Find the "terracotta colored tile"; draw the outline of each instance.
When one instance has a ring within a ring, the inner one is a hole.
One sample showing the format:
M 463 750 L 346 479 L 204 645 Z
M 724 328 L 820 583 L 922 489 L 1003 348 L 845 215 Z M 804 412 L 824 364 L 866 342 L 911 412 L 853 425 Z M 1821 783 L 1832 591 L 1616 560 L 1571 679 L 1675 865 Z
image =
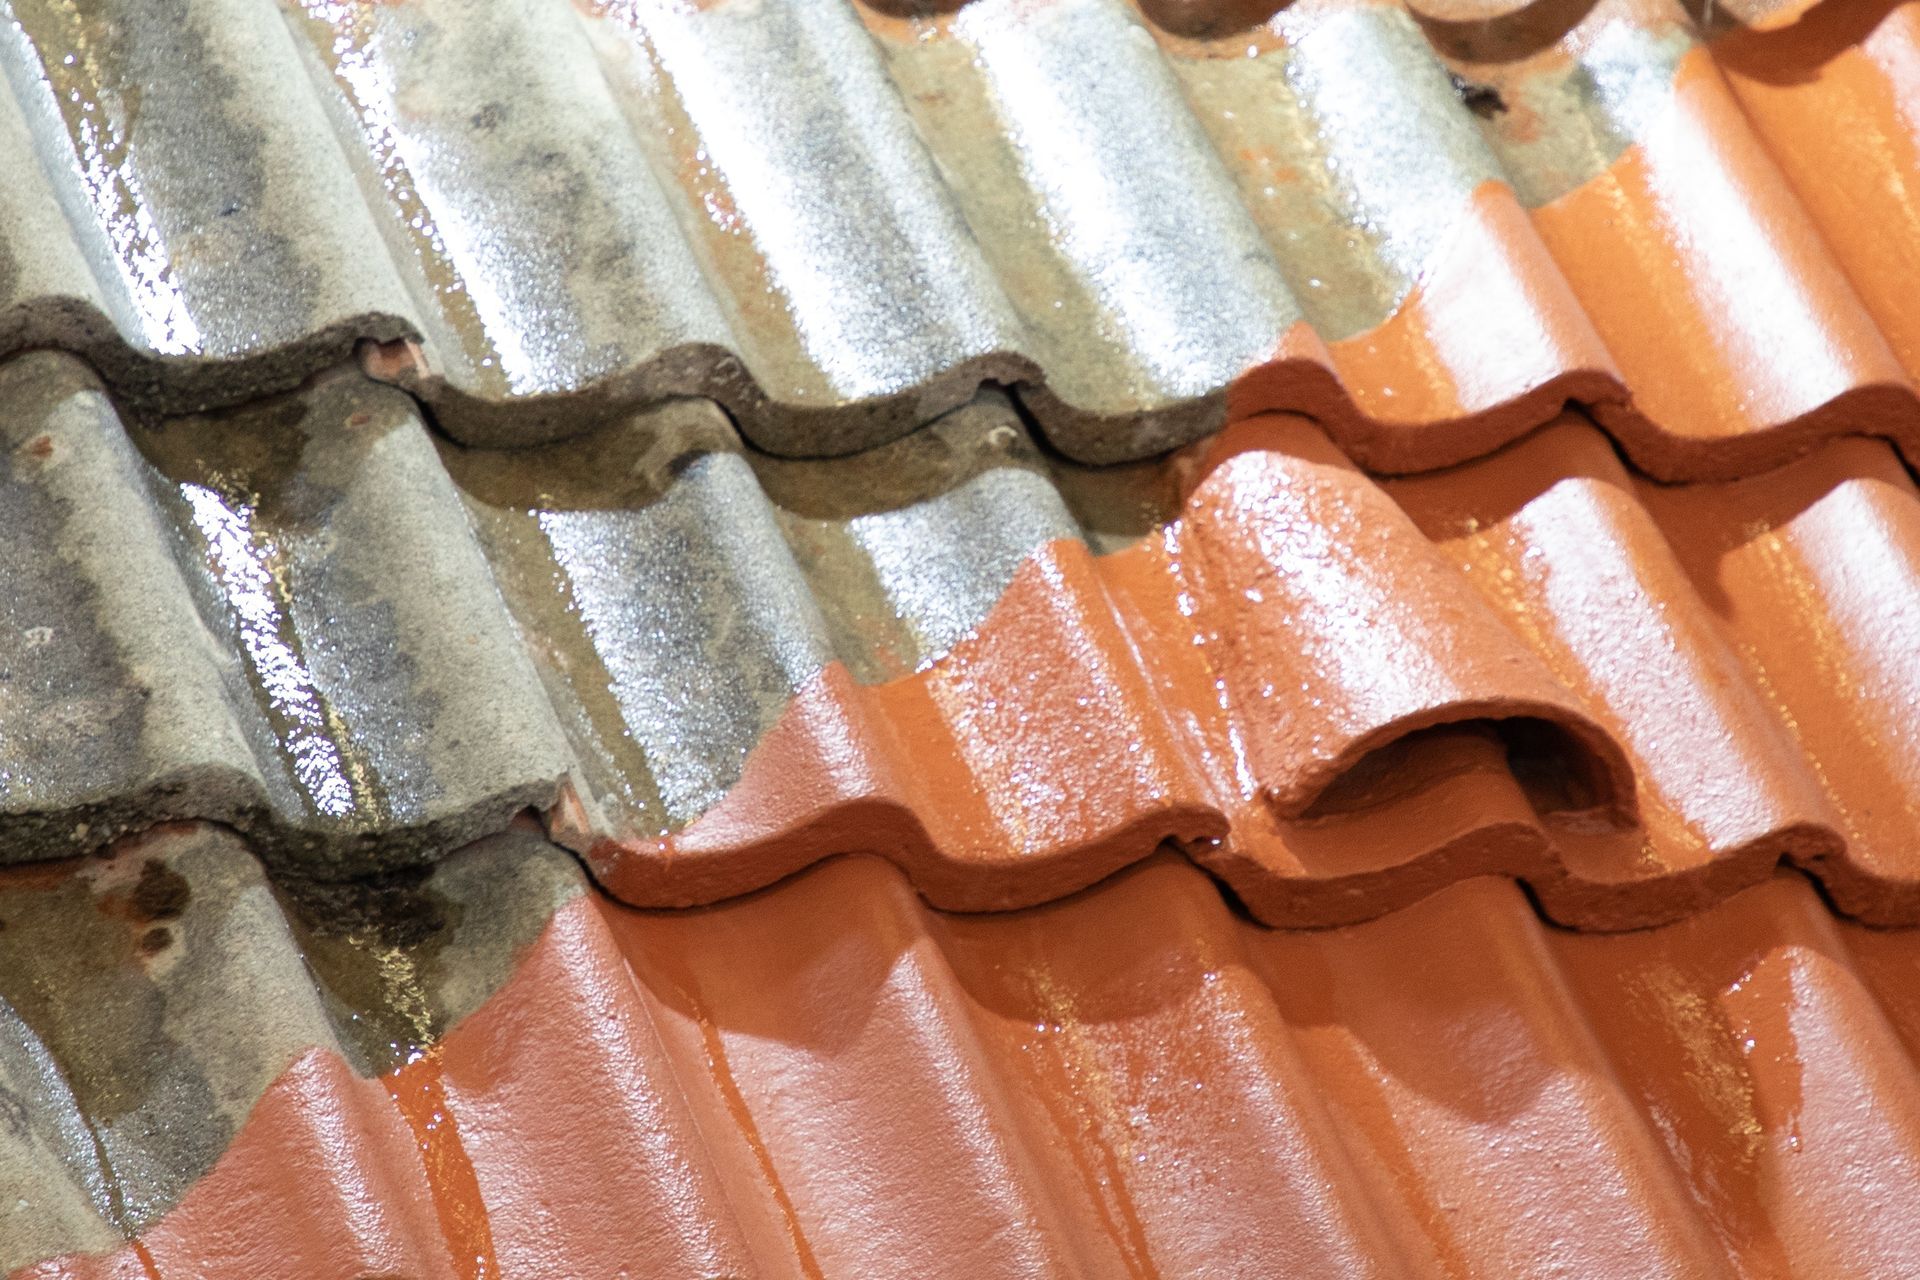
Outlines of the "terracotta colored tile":
M 462 1280 L 497 1274 L 490 1262 L 452 1257 L 411 1134 L 379 1082 L 358 1078 L 338 1058 L 317 1050 L 293 1063 L 262 1095 L 226 1153 L 163 1220 L 132 1244 L 107 1256 L 52 1260 L 14 1274 L 39 1280 L 148 1279 L 171 1274 L 237 1278 L 271 1273 L 315 1277 L 383 1273 Z
M 1692 900 L 1719 895 L 1713 885 L 1753 881 L 1783 855 L 1810 863 L 1835 855 L 1842 847 L 1838 824 L 1792 736 L 1742 669 L 1733 643 L 1720 628 L 1604 438 L 1586 425 L 1567 422 L 1473 468 L 1429 479 L 1395 482 L 1390 489 L 1504 620 L 1632 753 L 1640 783 L 1640 829 L 1627 837 L 1592 837 L 1590 824 L 1570 817 L 1553 825 L 1577 876 L 1597 882 L 1659 878 L 1666 891 Z
M 965 995 L 923 924 L 918 903 L 897 879 L 841 867 L 817 891 L 782 901 L 762 899 L 760 911 L 723 918 L 649 919 L 616 912 L 611 921 L 643 982 L 664 996 L 660 1033 L 692 1079 L 729 1099 L 741 1128 L 733 1141 L 752 1152 L 820 1274 L 855 1275 L 902 1268 L 923 1275 L 1096 1275 L 1116 1272 L 1115 1246 L 1086 1206 L 1058 1195 L 1051 1175 L 1059 1153 L 1041 1134 L 1029 1132 L 998 1079 L 994 1058 L 971 1024 Z M 871 1084 L 888 1080 L 885 1098 Z
M 1640 464 L 1663 476 L 1728 476 L 1792 455 L 1817 433 L 1832 431 L 1904 431 L 1914 411 L 1902 370 L 1813 224 L 1751 131 L 1706 51 L 1697 49 L 1681 59 L 1668 103 L 1653 110 L 1642 134 L 1606 174 L 1534 212 L 1535 223 L 1633 390 L 1633 413 L 1597 406 L 1595 414 L 1622 438 Z
M 675 1066 L 654 1032 L 657 1011 L 639 994 L 597 912 L 582 899 L 558 911 L 541 942 L 523 958 L 511 982 L 415 1067 L 426 1071 L 438 1091 L 441 1141 L 455 1145 L 469 1173 L 497 1275 L 615 1275 L 641 1258 L 659 1275 L 805 1275 L 798 1259 L 783 1259 L 779 1224 L 752 1198 L 760 1191 L 751 1166 L 728 1166 L 729 1151 L 709 1144 L 681 1092 Z M 604 1229 L 610 1220 L 629 1224 L 617 1234 Z
M 1474 191 L 1445 245 L 1409 297 L 1377 328 L 1334 345 L 1333 354 L 1363 418 L 1340 427 L 1339 440 L 1355 460 L 1373 471 L 1400 472 L 1443 466 L 1481 455 L 1549 419 L 1568 400 L 1596 406 L 1625 399 L 1613 357 L 1508 186 L 1488 180 Z
M 1417 735 L 1373 755 L 1337 786 L 1337 795 L 1300 820 L 1276 820 L 1263 810 L 1242 809 L 1231 840 L 1190 849 L 1191 856 L 1229 884 L 1257 919 L 1275 925 L 1311 927 L 1362 920 L 1402 907 L 1460 879 L 1492 874 L 1522 877 L 1560 904 L 1566 897 L 1560 860 L 1532 802 L 1511 771 L 1508 745 L 1486 727 Z
M 1602 1052 L 1562 984 L 1533 910 L 1512 886 L 1477 880 L 1362 929 L 1324 934 L 1267 935 L 1256 945 L 1272 990 L 1349 1144 L 1368 1155 L 1360 1167 L 1376 1197 L 1401 1204 L 1430 1242 L 1440 1274 L 1728 1274 L 1710 1234 L 1689 1207 L 1667 1156 L 1607 1069 Z
M 23 1264 L 23 1277 L 281 1273 L 853 1276 L 910 1267 L 916 1274 L 1413 1276 L 1899 1274 L 1920 1226 L 1920 1116 L 1913 1104 L 1917 934 L 1837 923 L 1804 878 L 1786 873 L 1676 925 L 1609 936 L 1553 930 L 1508 880 L 1476 878 L 1369 924 L 1285 934 L 1250 924 L 1190 865 L 1163 856 L 1073 899 L 1015 914 L 947 916 L 928 910 L 898 871 L 878 859 L 837 859 L 762 894 L 698 912 L 646 913 L 570 892 L 497 973 L 446 965 L 446 930 L 518 933 L 528 865 L 565 867 L 555 850 L 522 836 L 450 859 L 422 886 L 449 914 L 381 952 L 390 985 L 340 986 L 334 961 L 315 971 L 316 995 L 343 1019 L 391 1025 L 467 986 L 470 1013 L 394 1065 L 360 1076 L 328 1049 L 293 1054 L 259 1093 L 229 1148 L 141 1233 L 139 1247 Z M 290 906 L 285 932 L 320 937 L 341 900 Z M 116 1068 L 68 1042 L 64 1067 L 110 1079 Z M 227 992 L 226 1019 L 255 1016 L 249 996 Z
M 1622 935 L 1597 948 L 1575 935 L 1551 939 L 1575 994 L 1621 1079 L 1673 1152 L 1690 1192 L 1743 1274 L 1899 1274 L 1920 1247 L 1920 1168 L 1912 1156 L 1920 1136 L 1913 1063 L 1876 1001 L 1873 970 L 1860 967 L 1826 909 L 1803 880 L 1784 876 L 1692 921 L 1649 933 Z
M 1591 754 L 1595 784 L 1622 807 L 1632 805 L 1632 776 L 1613 745 L 1543 667 L 1504 631 L 1395 506 L 1311 426 L 1299 420 L 1272 418 L 1234 428 L 1215 445 L 1217 456 L 1182 515 L 1192 545 L 1181 568 L 1198 601 L 1198 620 L 1216 639 L 1229 707 L 1245 734 L 1249 766 L 1281 816 L 1297 816 L 1370 747 L 1409 732 L 1460 720 L 1534 717 L 1554 722 Z
M 1748 684 L 1760 691 L 1791 730 L 1807 769 L 1826 793 L 1847 841 L 1846 857 L 1822 868 L 1823 879 L 1841 901 L 1873 918 L 1892 919 L 1912 897 L 1915 878 L 1911 839 L 1915 760 L 1909 709 L 1915 705 L 1911 659 L 1920 612 L 1911 577 L 1920 525 L 1912 479 L 1886 447 L 1864 441 L 1839 443 L 1801 464 L 1731 486 L 1672 490 L 1641 484 L 1641 497 L 1734 641 Z
M 759 888 L 836 852 L 893 858 L 936 905 L 966 910 L 1028 905 L 1075 891 L 1175 840 L 1272 924 L 1333 924 L 1381 914 L 1466 875 L 1510 874 L 1533 886 L 1556 919 L 1611 928 L 1671 919 L 1761 878 L 1782 856 L 1812 870 L 1859 916 L 1897 922 L 1920 912 L 1908 847 L 1909 744 L 1913 488 L 1886 445 L 1840 440 L 1783 469 L 1730 484 L 1668 487 L 1632 481 L 1600 433 L 1577 416 L 1488 458 L 1430 477 L 1376 484 L 1313 424 L 1281 414 L 1241 422 L 1207 446 L 1120 473 L 1049 461 L 998 397 L 858 462 L 781 462 L 745 452 L 716 411 L 678 406 L 676 449 L 661 452 L 640 423 L 534 454 L 443 450 L 444 472 L 391 394 L 345 379 L 299 404 L 357 432 L 324 451 L 264 409 L 231 464 L 216 419 L 178 422 L 134 452 L 86 378 L 51 356 L 15 371 L 72 375 L 23 430 L 9 493 L 19 538 L 52 537 L 68 555 L 18 561 L 10 666 L 24 695 L 0 708 L 25 750 L 27 782 L 5 801 L 31 855 L 95 848 L 139 822 L 189 815 L 241 824 L 275 857 L 334 874 L 438 856 L 447 842 L 560 792 L 547 823 L 620 897 L 642 905 L 692 905 Z M 281 488 L 205 523 L 152 499 L 214 475 Z M 62 728 L 118 706 L 140 725 L 137 753 Z M 128 692 L 137 685 L 209 729 L 190 735 Z M 383 498 L 406 478 L 422 495 L 401 519 Z M 358 532 L 344 543 L 302 523 L 317 511 Z M 206 558 L 205 570 L 169 551 L 169 526 Z M 378 568 L 392 611 L 354 591 Z M 336 781 L 362 808 L 315 811 Z M 533 757 L 485 730 L 508 717 Z M 443 551 L 423 560 L 394 551 L 421 536 Z M 449 626 L 468 647 L 453 661 L 438 643 Z
M 973 1017 L 1006 1069 L 1003 1079 L 1037 1129 L 1071 1154 L 1069 1182 L 1100 1204 L 1105 1227 L 1125 1248 L 1130 1274 L 1264 1275 L 1282 1271 L 1335 1276 L 1405 1275 L 1425 1259 L 1425 1244 L 1391 1205 L 1372 1203 L 1358 1191 L 1358 1164 L 1339 1138 L 1312 1076 L 1251 960 L 1242 927 L 1200 880 L 1170 861 L 1157 861 L 1071 904 L 1000 921 L 947 916 L 930 921 L 931 931 L 971 997 Z M 1202 1197 L 1219 1206 L 1216 1213 L 1195 1216 L 1190 1206 Z
M 0 45 L 0 249 L 0 802 L 8 858 L 105 854 L 0 873 L 0 1268 L 21 1276 L 326 1275 L 1904 1275 L 1920 1250 L 1920 934 L 1920 894 L 1920 496 L 1897 448 L 1919 458 L 1914 7 L 1606 0 L 1588 7 L 1304 3 L 1275 13 L 1086 0 L 976 0 L 943 13 L 732 0 L 702 6 L 194 5 L 176 15 L 25 0 Z M 354 350 L 435 410 L 341 370 L 233 416 L 123 423 L 120 407 L 235 405 L 302 381 Z
M 833 851 L 877 851 L 908 867 L 930 901 L 964 910 L 1030 903 L 1077 889 L 1171 838 L 1194 844 L 1270 920 L 1352 919 L 1412 899 L 1453 875 L 1499 870 L 1552 878 L 1545 840 L 1496 747 L 1419 747 L 1417 757 L 1453 750 L 1457 761 L 1421 765 L 1422 782 L 1371 796 L 1356 782 L 1330 812 L 1312 812 L 1333 785 L 1390 744 L 1444 725 L 1514 721 L 1549 726 L 1590 805 L 1625 814 L 1634 806 L 1632 775 L 1611 739 L 1427 543 L 1407 517 L 1307 423 L 1277 418 L 1230 431 L 1171 529 L 1097 562 L 1075 543 L 1050 542 L 1025 563 L 973 634 L 917 674 L 861 690 L 830 666 L 748 757 L 742 780 L 717 807 L 659 844 L 556 827 L 589 849 L 601 881 L 630 901 L 689 903 L 755 887 Z M 1346 835 L 1363 830 L 1371 854 L 1356 862 Z
M 1916 311 L 1913 285 L 1920 277 L 1920 211 L 1913 188 L 1920 171 L 1914 96 L 1920 80 L 1920 11 L 1910 4 L 1820 5 L 1789 28 L 1732 34 L 1714 43 L 1713 54 L 1743 111 L 1814 222 L 1909 377 L 1920 367 L 1920 311 Z

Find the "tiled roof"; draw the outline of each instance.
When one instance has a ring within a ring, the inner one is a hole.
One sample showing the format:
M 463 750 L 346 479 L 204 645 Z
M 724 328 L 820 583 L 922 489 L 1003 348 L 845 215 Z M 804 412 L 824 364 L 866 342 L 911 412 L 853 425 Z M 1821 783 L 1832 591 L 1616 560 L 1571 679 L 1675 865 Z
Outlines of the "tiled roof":
M 1875 931 L 1834 919 L 1803 878 L 1785 873 L 1683 923 L 1637 934 L 1574 935 L 1547 928 L 1508 881 L 1472 879 L 1385 919 L 1329 931 L 1285 934 L 1247 924 L 1185 863 L 1160 858 L 1068 903 L 1019 913 L 965 918 L 932 913 L 885 863 L 838 859 L 768 893 L 702 912 L 640 914 L 585 891 L 574 861 L 526 833 L 497 837 L 417 878 L 329 896 L 271 887 L 231 835 L 176 828 L 97 861 L 0 873 L 0 1063 L 10 1109 L 0 1132 L 0 1267 L 33 1278 L 304 1275 L 505 1276 L 1612 1276 L 1903 1275 L 1920 1246 L 1920 1124 L 1913 1053 L 1920 1039 L 1920 933 Z
M 832 0 L 593 0 L 165 0 L 9 0 L 1 10 L 0 191 L 0 350 L 57 345 L 82 355 L 136 402 L 197 409 L 288 386 L 367 340 L 392 340 L 369 364 L 427 398 L 449 432 L 470 442 L 531 443 L 678 393 L 717 398 L 757 444 L 781 454 L 837 454 L 897 436 L 970 399 L 983 379 L 1013 384 L 1054 445 L 1084 461 L 1140 457 L 1215 430 L 1229 409 L 1305 411 L 1369 469 L 1402 471 L 1458 462 L 1553 419 L 1569 398 L 1588 405 L 1646 472 L 1664 477 L 1728 476 L 1777 462 L 1825 433 L 1879 433 L 1919 449 L 1920 219 L 1909 70 L 1920 28 L 1910 5 L 1667 4 L 1634 0 L 1490 10 L 1330 0 L 1292 5 L 1263 27 L 1249 6 L 1159 0 L 1139 16 L 1121 0 L 984 0 L 924 18 Z
M 0 0 L 0 1274 L 51 1277 L 943 1276 L 1908 1275 L 1920 1253 L 1920 1002 L 1920 398 L 1920 3 L 1294 3 L 1276 17 L 1216 0 L 876 0 Z
M 744 449 L 721 414 L 692 401 L 535 451 L 472 451 L 434 439 L 405 397 L 346 373 L 235 418 L 178 419 L 129 433 L 85 371 L 50 353 L 0 367 L 4 611 L 0 830 L 12 859 L 77 853 L 164 819 L 214 819 L 243 829 L 276 863 L 330 876 L 420 862 L 539 808 L 615 894 L 637 905 L 685 905 L 755 889 L 830 853 L 867 850 L 892 859 L 935 904 L 961 910 L 1031 904 L 1077 889 L 1175 840 L 1273 924 L 1325 924 L 1373 916 L 1462 876 L 1501 871 L 1525 879 L 1555 919 L 1610 927 L 1672 918 L 1794 862 L 1812 871 L 1848 912 L 1884 923 L 1920 919 L 1913 808 L 1919 802 L 1920 494 L 1885 443 L 1844 439 L 1780 470 L 1728 484 L 1664 488 L 1632 477 L 1592 423 L 1575 415 L 1477 464 L 1380 486 L 1301 418 L 1259 417 L 1168 461 L 1100 471 L 1048 458 L 1002 399 L 990 397 L 856 460 L 782 461 Z

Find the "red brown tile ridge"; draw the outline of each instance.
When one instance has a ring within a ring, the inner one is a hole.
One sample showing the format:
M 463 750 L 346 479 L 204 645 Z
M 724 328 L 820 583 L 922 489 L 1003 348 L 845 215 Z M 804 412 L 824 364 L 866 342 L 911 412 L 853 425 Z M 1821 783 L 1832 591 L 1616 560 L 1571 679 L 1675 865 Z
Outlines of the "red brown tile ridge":
M 1646 472 L 1669 479 L 1727 477 L 1774 465 L 1826 435 L 1860 433 L 1885 435 L 1912 444 L 1914 401 L 1907 377 L 1831 249 L 1753 131 L 1706 47 L 1695 47 L 1675 65 L 1670 100 L 1605 173 L 1536 210 L 1533 219 L 1634 392 L 1631 407 L 1596 403 L 1594 413 Z
M 1390 744 L 1455 725 L 1519 720 L 1552 738 L 1600 821 L 1633 811 L 1634 775 L 1613 739 L 1475 595 L 1395 504 L 1303 419 L 1276 417 L 1234 427 L 1209 451 L 1177 520 L 1132 546 L 1096 560 L 1080 542 L 1050 541 L 1024 562 L 990 612 L 952 650 L 910 675 L 863 688 L 830 663 L 749 754 L 740 780 L 715 807 L 661 840 L 598 837 L 561 817 L 554 830 L 581 848 L 609 890 L 632 903 L 685 905 L 751 889 L 831 852 L 875 851 L 901 862 L 933 903 L 958 910 L 1027 905 L 1080 887 L 1172 839 L 1246 873 L 1236 886 L 1267 911 L 1273 870 L 1247 854 L 1288 860 L 1285 835 L 1359 765 Z M 1505 843 L 1484 811 L 1459 834 L 1495 850 Z M 1346 889 L 1350 913 L 1386 909 Z M 1507 808 L 1527 812 L 1516 789 Z

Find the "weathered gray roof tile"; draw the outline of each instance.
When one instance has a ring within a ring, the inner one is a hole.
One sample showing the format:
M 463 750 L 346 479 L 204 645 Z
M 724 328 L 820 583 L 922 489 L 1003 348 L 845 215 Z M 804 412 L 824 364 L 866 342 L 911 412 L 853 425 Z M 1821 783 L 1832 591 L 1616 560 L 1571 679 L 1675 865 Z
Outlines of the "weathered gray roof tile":
M 1049 456 L 1004 395 L 991 392 L 915 433 L 847 460 L 779 459 L 751 449 L 712 402 L 680 399 L 571 439 L 515 451 L 470 448 L 433 435 L 409 397 L 347 369 L 244 410 L 128 426 L 90 373 L 70 356 L 37 352 L 0 371 L 0 851 L 18 860 L 85 851 L 170 818 L 238 826 L 268 859 L 326 878 L 427 861 L 532 809 L 620 895 L 650 904 L 702 901 L 752 888 L 829 853 L 867 849 L 896 859 L 934 901 L 972 909 L 1074 890 L 1173 838 L 1231 881 L 1265 918 L 1325 922 L 1391 904 L 1455 862 L 1527 876 L 1553 909 L 1581 922 L 1643 922 L 1791 857 L 1819 866 L 1849 911 L 1906 920 L 1919 900 L 1899 837 L 1843 824 L 1871 804 L 1824 801 L 1817 768 L 1788 747 L 1854 672 L 1806 655 L 1850 609 L 1845 581 L 1758 610 L 1800 618 L 1777 669 L 1710 597 L 1724 568 L 1673 565 L 1689 534 L 1666 527 L 1584 418 L 1471 467 L 1382 491 L 1310 422 L 1270 415 L 1166 461 L 1093 469 Z M 1791 537 L 1814 536 L 1777 487 L 1846 494 L 1860 529 L 1913 515 L 1913 487 L 1884 446 L 1859 440 L 1750 482 L 1672 490 L 1682 523 L 1751 501 Z M 1556 595 L 1533 604 L 1534 578 L 1488 573 L 1396 502 L 1458 491 L 1492 505 L 1461 519 L 1470 531 L 1519 520 L 1502 554 L 1549 560 Z M 1587 611 L 1595 574 L 1607 594 L 1664 584 L 1633 607 L 1694 619 L 1675 662 L 1640 652 L 1649 632 L 1540 620 Z M 1676 747 L 1668 723 L 1635 719 L 1648 700 L 1589 673 L 1660 670 L 1660 706 L 1697 705 L 1743 733 Z M 1697 762 L 1725 757 L 1768 803 L 1728 807 Z M 1361 833 L 1379 866 L 1360 872 L 1324 855 Z M 1626 514 L 1598 536 L 1574 514 L 1601 500 Z M 1741 515 L 1731 561 L 1775 536 Z M 1878 631 L 1849 663 L 1898 664 Z
M 118 846 L 115 858 L 68 864 L 39 879 L 12 881 L 0 895 L 0 1075 L 12 1107 L 0 1129 L 0 1267 L 71 1249 L 104 1249 L 151 1227 L 226 1150 L 267 1088 L 300 1056 L 321 1051 L 370 1076 L 396 1068 L 478 1006 L 505 980 L 514 957 L 585 883 L 567 855 L 520 832 L 485 840 L 434 872 L 354 886 L 321 886 L 286 878 L 272 884 L 242 839 L 208 826 L 182 824 Z
M 304 90 L 294 37 L 272 7 L 235 0 L 183 0 L 85 7 L 26 0 L 0 10 L 0 65 L 37 161 L 21 155 L 15 122 L 0 123 L 10 179 L 29 189 L 20 200 L 41 210 L 33 222 L 6 231 L 5 256 L 30 265 L 0 302 L 0 335 L 18 346 L 59 341 L 80 349 L 133 388 L 163 376 L 175 396 L 229 402 L 339 357 L 357 337 L 392 336 L 409 328 L 407 297 L 379 252 L 376 216 L 358 191 L 323 102 Z M 120 348 L 65 331 L 100 312 L 119 336 Z M 49 197 L 64 214 L 70 238 L 39 235 Z
M 433 438 L 406 396 L 345 371 L 254 409 L 128 428 L 92 375 L 69 357 L 43 352 L 0 365 L 0 573 L 0 821 L 12 859 L 87 849 L 157 821 L 195 816 L 245 828 L 266 852 L 328 874 L 423 856 L 497 829 L 517 810 L 552 806 L 563 782 L 613 831 L 665 833 L 709 810 L 739 778 L 746 757 L 808 682 L 838 660 L 867 682 L 901 676 L 951 648 L 994 606 L 1025 557 L 1049 539 L 1079 536 L 1042 460 L 1003 398 L 990 397 L 896 444 L 847 462 L 786 461 L 750 453 L 712 404 L 684 400 L 575 440 L 523 451 L 472 450 Z
M 83 846 L 167 816 L 211 817 L 272 832 L 289 847 L 327 854 L 376 839 L 391 850 L 454 844 L 496 827 L 519 808 L 549 802 L 571 761 L 436 450 L 405 397 L 342 375 L 242 423 L 177 420 L 134 443 L 93 379 L 66 357 L 37 354 L 0 367 L 0 397 L 10 406 L 0 478 L 8 568 L 0 709 L 0 800 L 26 854 Z
M 908 19 L 856 0 L 601 0 L 277 0 L 0 0 L 0 279 L 0 353 L 51 345 L 82 355 L 137 407 L 170 412 L 234 404 L 299 382 L 366 341 L 366 366 L 426 399 L 449 434 L 468 443 L 525 445 L 556 439 L 679 395 L 715 398 L 759 448 L 787 456 L 839 456 L 898 437 L 967 402 L 984 381 L 1014 388 L 1055 447 L 1084 462 L 1138 459 L 1205 435 L 1236 405 L 1308 412 L 1368 467 L 1399 472 L 1452 464 L 1543 424 L 1569 400 L 1620 408 L 1604 420 L 1650 468 L 1670 475 L 1723 472 L 1685 422 L 1627 406 L 1657 370 L 1616 368 L 1607 279 L 1582 276 L 1575 241 L 1549 248 L 1525 211 L 1604 178 L 1628 146 L 1665 137 L 1680 57 L 1700 47 L 1688 14 L 1600 4 L 1567 38 L 1562 59 L 1515 56 L 1486 67 L 1440 56 L 1432 22 L 1398 6 L 1336 2 L 1287 10 L 1238 34 L 1196 41 L 1151 23 L 1124 0 L 976 0 L 951 13 Z M 1489 78 L 1478 90 L 1509 109 L 1477 120 L 1456 66 Z M 1841 390 L 1753 418 L 1767 428 L 1823 411 Z M 1920 411 L 1872 427 L 1920 440 Z M 1865 352 L 1855 382 L 1900 381 Z

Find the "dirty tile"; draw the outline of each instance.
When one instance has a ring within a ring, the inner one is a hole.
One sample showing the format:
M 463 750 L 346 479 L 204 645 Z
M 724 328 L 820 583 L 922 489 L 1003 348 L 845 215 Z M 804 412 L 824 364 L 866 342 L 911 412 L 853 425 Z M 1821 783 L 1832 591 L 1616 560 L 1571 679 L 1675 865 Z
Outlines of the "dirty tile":
M 684 395 L 717 400 L 754 445 L 785 456 L 839 456 L 901 437 L 967 402 L 984 383 L 1011 388 L 1056 449 L 1105 464 L 1163 453 L 1253 412 L 1304 412 L 1371 471 L 1411 472 L 1467 461 L 1548 422 L 1570 401 L 1586 407 L 1643 470 L 1665 479 L 1730 478 L 1770 467 L 1834 435 L 1877 434 L 1917 452 L 1907 196 L 1913 180 L 1911 6 L 1603 0 L 1559 21 L 1530 9 L 1495 18 L 1349 0 L 1287 6 L 983 0 L 931 10 L 858 0 L 730 0 L 689 8 L 649 0 L 109 1 L 8 0 L 0 43 L 0 165 L 19 177 L 0 198 L 0 354 L 51 346 L 79 355 L 143 410 L 198 411 L 285 389 L 358 350 L 366 368 L 422 397 L 447 431 L 468 444 L 542 444 Z

